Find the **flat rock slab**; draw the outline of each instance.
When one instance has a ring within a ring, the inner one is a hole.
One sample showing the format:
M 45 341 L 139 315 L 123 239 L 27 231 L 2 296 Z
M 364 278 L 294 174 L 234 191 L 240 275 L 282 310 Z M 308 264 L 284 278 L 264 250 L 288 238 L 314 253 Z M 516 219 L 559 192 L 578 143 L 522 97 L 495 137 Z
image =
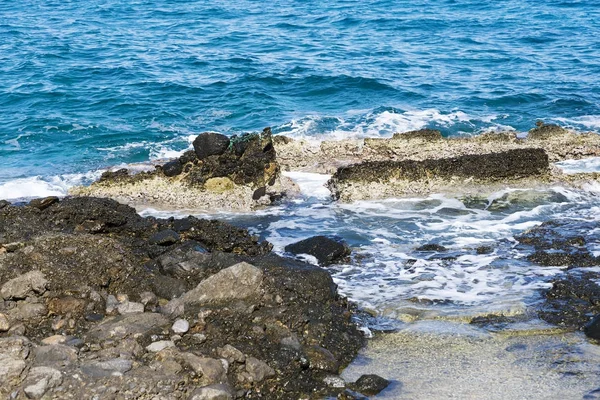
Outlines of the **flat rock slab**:
M 129 314 L 107 319 L 101 323 L 89 332 L 88 337 L 100 341 L 111 339 L 121 339 L 131 335 L 144 334 L 153 329 L 163 327 L 170 325 L 170 321 L 163 315 L 156 313 L 139 313 L 137 314 Z

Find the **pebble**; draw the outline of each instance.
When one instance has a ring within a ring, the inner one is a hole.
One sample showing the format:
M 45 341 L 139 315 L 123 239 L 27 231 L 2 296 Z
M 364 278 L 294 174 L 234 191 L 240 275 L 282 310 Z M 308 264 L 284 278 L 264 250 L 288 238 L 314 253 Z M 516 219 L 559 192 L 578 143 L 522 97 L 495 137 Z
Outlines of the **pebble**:
M 158 341 L 151 344 L 146 347 L 146 351 L 147 350 L 151 352 L 158 352 L 167 348 L 171 347 L 175 347 L 175 343 L 173 341 L 161 340 L 163 341 Z
M 117 306 L 117 309 L 119 313 L 120 314 L 143 313 L 144 311 L 144 305 L 141 303 L 126 301 Z
M 189 323 L 187 320 L 183 319 L 177 319 L 172 326 L 172 331 L 176 333 L 184 333 L 188 332 L 189 328 Z
M 68 338 L 62 335 L 53 335 L 42 340 L 41 342 L 46 345 L 49 345 L 62 344 L 66 342 Z

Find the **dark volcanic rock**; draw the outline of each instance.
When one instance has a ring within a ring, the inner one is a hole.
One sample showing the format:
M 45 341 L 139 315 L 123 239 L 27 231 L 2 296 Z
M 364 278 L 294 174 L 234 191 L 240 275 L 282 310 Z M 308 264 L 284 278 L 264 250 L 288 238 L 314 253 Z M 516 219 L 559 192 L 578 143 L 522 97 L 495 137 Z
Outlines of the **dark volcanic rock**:
M 390 382 L 387 380 L 377 375 L 370 374 L 368 375 L 363 375 L 353 384 L 351 386 L 352 389 L 361 393 L 368 396 L 373 396 L 378 394 L 388 386 Z
M 55 196 L 49 196 L 49 197 L 31 200 L 29 204 L 29 206 L 34 207 L 40 210 L 44 210 L 51 206 L 52 205 L 59 202 L 59 198 Z
M 433 243 L 429 243 L 431 244 L 426 244 L 421 246 L 416 249 L 416 251 L 425 252 L 443 252 L 447 251 L 447 248 L 441 245 Z
M 166 163 L 162 166 L 162 170 L 165 175 L 165 176 L 170 177 L 176 176 L 182 173 L 183 171 L 183 166 L 179 159 L 177 159 Z
M 212 132 L 206 132 L 201 134 L 194 140 L 193 145 L 197 158 L 202 160 L 210 156 L 223 154 L 228 148 L 230 143 L 230 139 L 224 135 Z
M 156 233 L 149 238 L 149 243 L 163 246 L 167 246 L 176 243 L 180 240 L 180 236 L 176 231 L 169 229 L 165 229 L 167 230 L 160 231 Z
M 325 376 L 336 373 L 354 358 L 365 340 L 352 320 L 356 308 L 338 295 L 331 275 L 324 269 L 270 253 L 271 245 L 249 235 L 247 231 L 224 223 L 188 217 L 185 222 L 140 216 L 131 208 L 110 200 L 83 198 L 66 199 L 51 205 L 43 212 L 33 207 L 8 205 L 0 210 L 0 236 L 9 242 L 22 243 L 2 255 L 0 266 L 0 287 L 5 300 L 1 315 L 14 326 L 5 328 L 28 336 L 18 348 L 32 347 L 34 357 L 20 357 L 17 374 L 44 371 L 63 378 L 44 388 L 47 398 L 59 397 L 68 389 L 74 398 L 88 398 L 93 394 L 110 398 L 107 387 L 131 397 L 186 398 L 192 393 L 198 396 L 228 393 L 233 397 L 255 399 L 324 398 L 337 395 L 342 389 L 329 387 L 324 381 Z M 0 396 L 22 389 L 23 378 L 0 386 Z M 228 368 L 222 364 L 223 349 L 236 350 Z M 37 370 L 36 363 L 55 370 Z M 180 238 L 177 243 L 156 238 Z M 187 327 L 175 332 L 174 323 Z M 123 379 L 114 379 L 115 373 L 122 374 Z M 44 338 L 46 346 L 37 346 Z
M 321 265 L 327 265 L 342 261 L 346 257 L 350 255 L 351 251 L 349 247 L 342 241 L 337 239 L 324 236 L 316 236 L 291 244 L 285 247 L 285 251 L 296 255 L 303 254 L 308 254 L 315 257 Z
M 11 204 L 11 203 L 5 200 L 0 200 L 0 209 L 1 209 Z
M 589 337 L 596 340 L 600 340 L 600 314 L 598 315 L 597 315 L 590 321 L 584 326 L 584 333 Z
M 368 181 L 386 181 L 392 178 L 399 178 L 409 180 L 416 180 L 434 176 L 443 178 L 460 177 L 490 180 L 505 178 L 517 178 L 542 174 L 548 172 L 549 166 L 548 157 L 543 149 L 527 148 L 529 149 L 515 149 L 497 153 L 474 155 L 466 155 L 452 158 L 438 159 L 429 159 L 422 161 L 407 160 L 401 161 L 385 161 L 367 162 L 340 168 L 333 176 L 332 180 Z
M 580 329 L 589 322 L 594 315 L 600 314 L 600 286 L 595 282 L 600 280 L 600 273 L 577 270 L 573 270 L 553 282 L 552 288 L 544 292 L 545 301 L 539 313 L 540 317 L 544 320 L 556 325 Z

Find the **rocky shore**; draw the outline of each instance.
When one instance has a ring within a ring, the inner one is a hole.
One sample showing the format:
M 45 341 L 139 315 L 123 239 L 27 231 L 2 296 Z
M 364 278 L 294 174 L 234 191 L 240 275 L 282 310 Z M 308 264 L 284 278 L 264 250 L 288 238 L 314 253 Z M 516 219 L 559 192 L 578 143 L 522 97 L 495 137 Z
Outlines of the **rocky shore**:
M 353 306 L 340 296 L 327 270 L 271 254 L 271 245 L 225 223 L 194 218 L 170 219 L 141 218 L 131 207 L 106 199 L 80 197 L 63 199 L 45 198 L 19 207 L 3 201 L 0 210 L 0 388 L 2 398 L 123 398 L 152 399 L 319 398 L 344 392 L 346 385 L 337 374 L 352 360 L 365 341 L 352 320 Z

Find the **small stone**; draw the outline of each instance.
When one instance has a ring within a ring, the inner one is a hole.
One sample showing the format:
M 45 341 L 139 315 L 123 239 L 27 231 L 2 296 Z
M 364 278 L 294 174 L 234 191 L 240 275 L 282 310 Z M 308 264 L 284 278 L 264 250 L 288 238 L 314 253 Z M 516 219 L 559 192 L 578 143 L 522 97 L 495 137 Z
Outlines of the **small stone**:
M 118 305 L 117 309 L 120 315 L 135 313 L 143 313 L 144 311 L 144 305 L 141 303 L 127 301 Z
M 0 314 L 0 332 L 5 332 L 9 330 L 10 328 L 10 323 L 7 316 L 5 314 L 1 313 Z
M 267 378 L 275 376 L 275 372 L 269 365 L 264 362 L 253 357 L 247 357 L 246 360 L 246 366 L 245 364 L 246 371 L 251 379 L 252 382 L 260 382 Z
M 127 294 L 123 294 L 121 293 L 116 295 L 116 300 L 120 303 L 121 303 L 129 301 L 129 298 Z
M 184 314 L 185 308 L 184 300 L 180 298 L 176 298 L 171 300 L 165 305 L 160 308 L 160 313 L 173 318 L 178 317 Z
M 429 243 L 421 246 L 416 249 L 416 251 L 423 252 L 445 252 L 449 249 L 441 245 L 433 243 Z
M 117 299 L 114 295 L 108 295 L 106 301 L 105 310 L 107 314 L 110 314 L 117 310 L 118 304 L 119 306 L 119 302 Z
M 41 342 L 46 345 L 50 345 L 63 344 L 67 341 L 68 338 L 62 335 L 53 335 L 42 340 Z
M 383 390 L 389 385 L 389 381 L 377 375 L 371 374 L 363 375 L 352 385 L 351 384 L 351 388 L 367 396 L 375 396 Z
M 175 343 L 173 341 L 161 340 L 162 341 L 157 341 L 152 343 L 146 347 L 146 351 L 147 350 L 151 352 L 158 352 L 167 348 L 174 347 L 175 347 Z
M 67 366 L 77 361 L 77 352 L 74 348 L 60 344 L 54 345 L 46 345 L 34 348 L 35 362 L 38 366 Z
M 280 341 L 281 345 L 285 347 L 291 348 L 298 351 L 301 349 L 301 344 L 298 339 L 294 334 L 293 336 L 289 336 L 284 338 Z
M 586 336 L 593 339 L 598 340 L 600 340 L 600 314 L 598 314 L 591 319 L 591 321 L 586 324 L 583 329 Z
M 122 358 L 114 358 L 109 360 L 101 361 L 95 361 L 82 365 L 82 372 L 87 375 L 95 378 L 99 378 L 103 377 L 112 376 L 116 374 L 122 374 L 131 370 L 133 366 L 133 362 L 130 360 Z
M 72 314 L 75 315 L 80 315 L 84 312 L 86 304 L 85 300 L 76 298 L 72 296 L 65 296 L 67 297 L 55 298 L 51 299 L 48 303 L 48 311 L 53 314 L 62 315 Z
M 183 167 L 181 163 L 178 159 L 165 163 L 162 167 L 162 170 L 165 176 L 170 177 L 172 177 L 178 175 L 182 173 Z
M 27 397 L 33 399 L 40 399 L 49 390 L 60 385 L 63 379 L 60 371 L 56 369 L 47 367 L 35 367 L 30 370 L 25 383 L 24 391 Z
M 338 395 L 337 399 L 340 400 L 368 400 L 368 398 L 359 393 L 353 391 L 349 389 L 347 389 Z
M 195 390 L 189 398 L 189 400 L 229 400 L 233 399 L 230 388 L 226 385 L 222 384 L 215 384 L 203 387 L 202 387 Z
M 190 326 L 188 321 L 184 319 L 177 319 L 172 326 L 172 331 L 176 333 L 186 333 L 189 329 Z
M 39 271 L 31 271 L 27 273 L 10 280 L 3 285 L 0 291 L 0 293 L 5 300 L 20 300 L 32 295 L 42 295 L 46 290 L 48 283 L 43 273 Z
M 167 230 L 160 231 L 151 236 L 148 240 L 149 244 L 156 244 L 162 246 L 167 246 L 176 243 L 181 239 L 178 233 L 169 229 L 165 229 Z
M 200 343 L 204 343 L 207 339 L 206 335 L 204 334 L 198 333 L 191 336 L 196 342 Z
M 47 315 L 47 309 L 44 304 L 36 303 L 21 302 L 17 308 L 10 309 L 8 313 L 9 319 L 19 321 L 25 321 L 38 320 Z
M 307 356 L 310 363 L 310 368 L 315 369 L 321 370 L 334 373 L 337 373 L 339 368 L 339 364 L 332 353 L 326 349 L 322 347 L 318 346 L 309 346 L 305 351 Z
M 158 303 L 158 299 L 156 295 L 154 293 L 150 292 L 143 292 L 140 296 L 140 302 L 146 307 L 152 307 L 157 305 Z
M 182 358 L 194 371 L 202 377 L 202 383 L 206 385 L 217 383 L 225 382 L 227 379 L 226 371 L 223 366 L 220 360 L 206 357 L 200 357 L 190 353 L 182 353 Z
M 323 236 L 316 236 L 291 244 L 285 247 L 285 251 L 296 255 L 307 254 L 314 257 L 318 260 L 319 264 L 324 266 L 336 263 L 341 262 L 348 256 L 351 254 L 351 250 L 345 242 L 340 239 Z
M 225 358 L 228 362 L 232 363 L 234 362 L 245 363 L 246 357 L 240 350 L 228 344 L 221 348 L 217 348 L 217 354 L 221 357 Z

